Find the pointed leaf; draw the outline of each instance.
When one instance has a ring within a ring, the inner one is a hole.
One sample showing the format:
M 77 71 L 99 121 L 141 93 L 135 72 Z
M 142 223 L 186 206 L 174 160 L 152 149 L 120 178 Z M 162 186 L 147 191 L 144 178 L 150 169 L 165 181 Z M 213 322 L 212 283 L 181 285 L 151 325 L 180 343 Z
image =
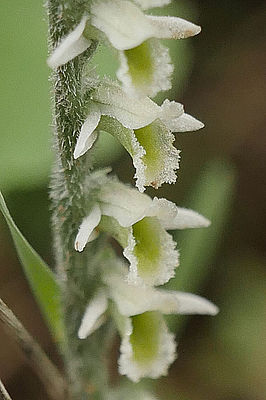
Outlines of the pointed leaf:
M 35 297 L 48 324 L 57 341 L 62 341 L 63 329 L 63 324 L 61 316 L 60 303 L 60 289 L 53 273 L 47 265 L 26 240 L 16 225 L 11 216 L 5 202 L 5 201 L 0 191 L 0 209 L 9 227 L 17 252 L 25 273 Z

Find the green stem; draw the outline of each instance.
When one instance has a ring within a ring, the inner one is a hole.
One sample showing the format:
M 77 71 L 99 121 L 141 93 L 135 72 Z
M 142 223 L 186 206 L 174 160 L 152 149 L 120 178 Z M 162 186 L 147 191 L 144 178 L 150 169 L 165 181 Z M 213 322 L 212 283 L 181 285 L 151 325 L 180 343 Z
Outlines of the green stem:
M 74 239 L 81 221 L 86 214 L 87 203 L 90 199 L 90 191 L 85 182 L 92 167 L 91 155 L 84 156 L 78 160 L 74 160 L 73 154 L 78 134 L 85 118 L 84 103 L 81 88 L 83 68 L 95 50 L 97 43 L 95 42 L 88 50 L 65 65 L 57 69 L 53 76 L 55 145 L 57 158 L 51 185 L 51 194 L 53 213 L 53 220 L 54 244 L 58 276 L 62 286 L 62 300 L 67 340 L 64 350 L 64 357 L 71 384 L 72 398 L 77 399 L 102 399 L 107 386 L 107 380 L 104 365 L 104 345 L 108 337 L 106 330 L 100 330 L 97 334 L 86 340 L 78 340 L 77 333 L 86 305 L 96 289 L 99 270 L 98 265 L 103 243 L 101 238 L 86 247 L 85 252 L 77 253 L 74 249 Z M 85 11 L 88 1 L 80 0 L 49 0 L 47 5 L 49 22 L 50 48 L 53 49 L 61 38 L 74 28 L 79 22 Z

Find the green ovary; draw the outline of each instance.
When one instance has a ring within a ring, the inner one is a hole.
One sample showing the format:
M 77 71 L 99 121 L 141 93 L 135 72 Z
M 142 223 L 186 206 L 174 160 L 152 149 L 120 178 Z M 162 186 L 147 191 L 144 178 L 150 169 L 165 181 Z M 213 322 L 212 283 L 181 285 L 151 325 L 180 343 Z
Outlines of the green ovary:
M 140 45 L 134 48 L 129 50 L 125 50 L 124 53 L 127 59 L 128 66 L 129 72 L 130 78 L 131 76 L 132 84 L 136 87 L 141 86 L 145 86 L 151 83 L 153 76 L 153 61 L 151 53 L 150 45 L 147 40 Z
M 146 182 L 157 188 L 159 185 L 157 181 L 159 179 L 158 176 L 164 170 L 165 164 L 164 166 L 165 155 L 163 151 L 165 144 L 165 136 L 167 132 L 165 132 L 166 128 L 162 124 L 161 122 L 157 120 L 150 124 L 142 128 L 138 129 L 134 131 L 136 137 L 141 146 L 145 149 L 146 153 L 142 158 L 143 162 L 146 167 L 145 174 Z
M 133 331 L 130 337 L 130 342 L 132 346 L 134 360 L 139 363 L 147 363 L 153 361 L 153 359 L 157 357 L 158 352 L 160 343 L 161 315 L 158 312 L 145 312 L 145 313 L 131 317 Z
M 138 263 L 138 273 L 140 277 L 144 279 L 149 277 L 157 273 L 160 263 L 160 250 L 161 246 L 160 241 L 161 227 L 159 222 L 157 218 L 151 217 L 147 217 L 133 225 L 133 233 L 136 243 L 134 250 L 134 255 L 136 256 Z

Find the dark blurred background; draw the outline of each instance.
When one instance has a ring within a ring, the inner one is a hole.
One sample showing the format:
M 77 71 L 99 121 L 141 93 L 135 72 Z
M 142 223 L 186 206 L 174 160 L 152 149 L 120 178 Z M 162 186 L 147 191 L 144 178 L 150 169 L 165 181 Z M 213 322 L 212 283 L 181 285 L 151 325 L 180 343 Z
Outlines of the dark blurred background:
M 170 328 L 176 331 L 180 346 L 178 361 L 171 367 L 169 377 L 162 379 L 156 384 L 160 400 L 261 400 L 266 398 L 266 307 L 265 303 L 266 173 L 265 97 L 266 89 L 266 40 L 265 29 L 266 3 L 262 0 L 203 0 L 173 2 L 165 13 L 178 15 L 200 24 L 203 29 L 200 36 L 169 44 L 176 67 L 174 85 L 168 97 L 184 103 L 187 112 L 203 121 L 207 127 L 198 133 L 176 134 L 176 146 L 182 150 L 182 161 L 177 184 L 173 186 L 164 185 L 159 191 L 148 190 L 148 194 L 166 197 L 182 206 L 192 207 L 212 219 L 212 226 L 207 230 L 187 231 L 175 233 L 181 253 L 181 266 L 169 287 L 191 291 L 208 297 L 220 307 L 220 314 L 216 318 L 202 317 L 169 319 Z M 41 1 L 2 0 L 0 8 L 1 40 L 1 60 L 0 64 L 1 88 L 0 186 L 16 223 L 33 246 L 53 268 L 53 261 L 48 192 L 49 177 L 53 157 L 51 149 L 52 144 L 49 75 L 46 60 L 47 53 L 45 12 Z M 7 303 L 55 362 L 61 362 L 51 338 L 30 291 L 15 253 L 11 238 L 3 218 L 0 215 L 0 296 Z M 0 375 L 14 399 L 47 399 L 45 392 L 35 374 L 26 363 L 17 345 L 2 331 L 0 325 Z M 112 164 L 114 170 L 123 181 L 132 181 L 133 171 L 130 158 L 109 135 L 102 133 L 97 146 L 98 166 Z M 114 72 L 114 66 L 110 69 L 108 50 L 102 47 L 95 57 L 94 64 L 101 63 L 101 74 Z

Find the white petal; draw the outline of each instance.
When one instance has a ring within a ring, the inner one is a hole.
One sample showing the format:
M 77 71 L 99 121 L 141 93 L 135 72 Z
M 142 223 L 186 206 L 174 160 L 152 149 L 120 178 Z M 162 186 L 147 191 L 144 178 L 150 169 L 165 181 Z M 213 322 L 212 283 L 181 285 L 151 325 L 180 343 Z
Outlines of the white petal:
M 166 220 L 163 221 L 163 225 L 167 230 L 180 229 L 194 228 L 207 227 L 210 225 L 210 221 L 206 218 L 200 214 L 193 210 L 179 207 L 177 207 L 177 213 L 176 217 L 171 220 L 170 219 Z
M 210 301 L 202 297 L 193 294 L 177 291 L 169 291 L 162 289 L 157 289 L 147 286 L 139 286 L 128 284 L 125 280 L 125 271 L 120 272 L 108 273 L 104 276 L 104 281 L 109 288 L 110 296 L 115 302 L 120 314 L 127 317 L 153 311 L 158 311 L 164 314 L 207 314 L 214 315 L 218 313 L 218 308 Z
M 77 141 L 74 152 L 74 158 L 76 159 L 86 153 L 86 151 L 90 149 L 93 145 L 98 135 L 96 131 L 95 130 L 100 122 L 101 114 L 99 109 L 96 105 L 92 104 L 90 106 L 90 112 L 82 126 L 80 134 L 77 140 Z
M 145 96 L 154 97 L 158 92 L 168 90 L 171 88 L 171 76 L 174 70 L 169 53 L 169 50 L 166 46 L 162 45 L 158 39 L 148 39 L 140 45 L 132 49 L 119 52 L 120 66 L 117 72 L 118 79 L 122 82 L 124 90 L 128 93 L 139 98 Z
M 145 40 L 153 35 L 153 26 L 149 19 L 145 16 L 139 8 L 130 2 L 125 0 L 107 0 L 103 1 L 97 1 L 92 4 L 91 9 L 92 18 L 91 21 L 92 25 L 104 32 L 112 45 L 119 50 L 126 50 L 137 46 Z
M 188 114 L 184 113 L 180 117 L 171 119 L 165 122 L 169 129 L 173 132 L 183 132 L 196 131 L 203 128 L 204 124 L 195 118 Z
M 177 217 L 178 209 L 176 205 L 172 202 L 168 200 L 163 198 L 159 199 L 156 197 L 154 197 L 152 203 L 151 207 L 146 211 L 146 216 L 154 216 L 158 218 L 162 225 L 164 227 Z
M 77 27 L 62 40 L 50 56 L 47 61 L 49 67 L 55 69 L 71 60 L 83 52 L 91 45 L 91 41 L 85 38 L 83 34 L 88 18 L 86 16 L 81 19 L 81 21 Z
M 143 9 L 148 9 L 158 7 L 162 7 L 166 5 L 170 4 L 171 0 L 133 0 Z
M 123 277 L 116 275 L 110 275 L 105 278 L 105 281 L 109 287 L 110 292 L 110 296 L 115 302 L 120 313 L 125 316 L 132 316 L 149 311 L 159 311 L 168 314 L 178 312 L 179 303 L 175 295 L 174 295 L 169 291 L 158 290 L 148 286 L 138 286 L 130 284 L 123 280 Z
M 87 307 L 84 315 L 78 332 L 78 336 L 80 339 L 84 339 L 87 337 L 99 327 L 103 321 L 103 315 L 107 309 L 108 303 L 106 295 L 104 290 L 100 290 L 90 302 Z
M 184 109 L 183 105 L 174 101 L 170 101 L 166 99 L 161 106 L 161 113 L 160 118 L 168 128 L 168 122 L 181 117 L 184 113 Z M 170 128 L 172 131 L 171 127 Z
M 208 300 L 204 298 L 190 293 L 180 292 L 172 292 L 172 293 L 176 298 L 179 304 L 178 309 L 178 314 L 197 314 L 216 315 L 219 311 L 218 307 Z
M 100 208 L 98 204 L 95 204 L 90 213 L 87 217 L 84 218 L 80 226 L 79 231 L 76 237 L 75 242 L 75 249 L 80 252 L 83 251 L 83 250 L 91 235 L 95 227 L 99 224 L 101 217 L 101 212 Z
M 125 257 L 129 260 L 130 266 L 128 279 L 129 283 L 140 285 L 147 284 L 145 285 L 151 286 L 162 285 L 174 277 L 176 268 L 179 264 L 179 253 L 176 249 L 176 244 L 173 239 L 172 236 L 167 233 L 156 218 L 145 218 L 136 224 L 135 224 L 131 230 L 128 237 L 128 244 L 123 253 Z
M 152 336 L 158 335 L 158 345 L 154 350 L 154 354 L 149 358 L 143 360 L 136 358 L 136 354 L 131 342 L 132 336 L 134 332 L 130 335 L 126 335 L 123 337 L 120 349 L 121 353 L 119 360 L 119 372 L 123 375 L 125 375 L 133 381 L 138 382 L 141 378 L 148 377 L 155 379 L 161 376 L 165 376 L 171 363 L 176 359 L 176 346 L 173 334 L 169 333 L 163 319 L 162 320 L 160 325 L 156 330 L 160 331 L 155 332 L 152 326 L 151 331 L 147 333 L 147 337 L 143 338 L 143 342 L 142 346 L 146 349 Z M 147 340 L 147 344 L 145 346 L 145 340 Z M 131 317 L 135 319 L 139 317 Z
M 196 35 L 196 34 L 200 33 L 201 29 L 200 27 L 186 20 L 177 17 L 157 16 L 146 16 L 152 24 L 154 29 L 154 35 L 152 36 L 162 39 L 181 39 Z
M 174 203 L 163 198 L 159 199 L 156 197 L 154 197 L 150 208 L 146 210 L 146 216 L 156 216 L 160 221 L 163 227 L 168 230 L 179 229 L 194 228 L 207 227 L 210 225 L 210 221 L 195 211 L 181 207 L 177 207 Z
M 131 188 L 119 182 L 115 181 L 109 184 L 102 187 L 99 194 L 99 198 L 102 214 L 115 218 L 119 223 L 123 227 L 127 227 L 131 226 L 135 223 L 140 220 L 145 216 L 145 212 L 146 208 L 150 206 L 152 201 L 147 195 L 139 193 L 136 189 Z
M 131 129 L 138 129 L 149 124 L 157 118 L 159 117 L 161 111 L 159 106 L 148 97 L 144 97 L 138 100 L 127 95 L 120 86 L 113 82 L 105 80 L 92 92 L 91 98 L 97 103 L 100 110 L 103 115 L 107 115 L 117 119 L 124 127 Z

